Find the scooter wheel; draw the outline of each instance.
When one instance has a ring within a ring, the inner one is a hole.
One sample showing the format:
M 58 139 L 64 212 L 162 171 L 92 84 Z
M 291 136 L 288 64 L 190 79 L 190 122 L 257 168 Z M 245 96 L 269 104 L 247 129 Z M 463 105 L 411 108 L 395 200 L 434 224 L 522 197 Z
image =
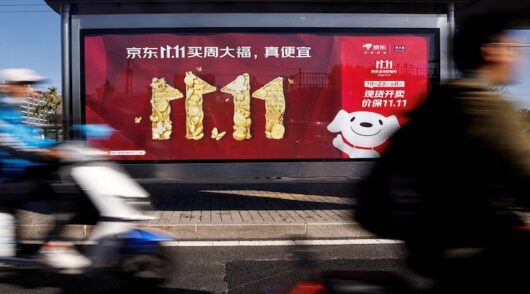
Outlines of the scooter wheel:
M 121 272 L 125 275 L 127 279 L 133 282 L 135 286 L 155 286 L 160 284 L 167 280 L 173 274 L 173 262 L 168 254 L 160 253 L 162 254 L 150 255 L 145 254 L 134 255 L 130 255 L 121 262 Z

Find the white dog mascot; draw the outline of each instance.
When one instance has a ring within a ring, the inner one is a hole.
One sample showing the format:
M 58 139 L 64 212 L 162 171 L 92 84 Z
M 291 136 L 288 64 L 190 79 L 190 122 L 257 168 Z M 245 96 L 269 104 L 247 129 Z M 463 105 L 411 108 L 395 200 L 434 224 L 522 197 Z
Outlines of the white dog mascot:
M 392 115 L 387 117 L 374 112 L 360 111 L 349 113 L 341 109 L 336 115 L 332 122 L 327 127 L 328 131 L 335 133 L 339 133 L 332 142 L 335 147 L 345 153 L 351 158 L 375 158 L 380 156 L 378 152 L 372 149 L 384 143 L 400 126 L 396 116 Z

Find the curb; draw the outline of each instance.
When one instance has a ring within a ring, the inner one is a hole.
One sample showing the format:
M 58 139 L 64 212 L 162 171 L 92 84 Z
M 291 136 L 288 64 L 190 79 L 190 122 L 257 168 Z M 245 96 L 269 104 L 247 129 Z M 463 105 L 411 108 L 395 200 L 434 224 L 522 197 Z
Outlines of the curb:
M 179 241 L 220 240 L 255 240 L 308 239 L 344 239 L 373 238 L 374 235 L 362 229 L 358 223 L 314 223 L 280 224 L 269 223 L 257 224 L 186 224 L 160 225 L 138 224 L 139 227 L 146 228 L 159 229 L 169 233 L 174 234 Z M 45 225 L 23 225 L 20 225 L 21 236 L 23 240 L 40 240 L 51 228 L 51 226 Z M 70 238 L 75 239 L 86 239 L 93 229 L 93 225 L 70 225 L 65 228 L 65 235 Z

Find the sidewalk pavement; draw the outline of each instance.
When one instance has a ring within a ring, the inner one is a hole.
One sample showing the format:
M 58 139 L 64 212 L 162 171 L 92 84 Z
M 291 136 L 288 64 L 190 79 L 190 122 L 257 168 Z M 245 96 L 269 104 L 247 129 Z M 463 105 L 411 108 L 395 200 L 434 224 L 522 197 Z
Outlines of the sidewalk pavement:
M 151 194 L 153 210 L 145 212 L 156 217 L 154 221 L 138 222 L 140 226 L 161 229 L 175 234 L 179 240 L 262 240 L 285 239 L 315 239 L 364 238 L 372 236 L 350 218 L 352 201 L 351 197 L 355 190 L 355 183 L 345 181 L 318 183 L 314 182 L 296 183 L 271 181 L 267 183 L 222 183 L 218 184 L 198 183 L 146 183 L 142 184 Z M 46 208 L 36 204 L 21 212 L 20 223 L 23 239 L 29 240 L 38 239 L 50 228 L 49 223 L 52 219 L 42 212 Z M 90 233 L 92 226 L 78 225 L 70 225 L 67 230 L 71 237 L 84 238 Z

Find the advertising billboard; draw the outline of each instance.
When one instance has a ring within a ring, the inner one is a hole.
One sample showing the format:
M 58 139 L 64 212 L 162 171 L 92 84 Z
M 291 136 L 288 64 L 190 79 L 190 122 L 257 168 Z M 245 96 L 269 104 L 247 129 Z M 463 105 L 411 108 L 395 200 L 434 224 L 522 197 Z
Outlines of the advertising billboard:
M 188 30 L 86 30 L 82 32 L 82 86 L 84 122 L 91 124 L 106 124 L 117 131 L 105 141 L 87 137 L 90 143 L 106 149 L 114 159 L 129 161 L 205 161 L 306 160 L 343 160 L 378 157 L 393 133 L 407 121 L 406 113 L 420 104 L 427 93 L 432 72 L 429 63 L 432 59 L 433 32 L 343 31 L 300 31 L 278 32 L 254 30 L 235 32 Z

